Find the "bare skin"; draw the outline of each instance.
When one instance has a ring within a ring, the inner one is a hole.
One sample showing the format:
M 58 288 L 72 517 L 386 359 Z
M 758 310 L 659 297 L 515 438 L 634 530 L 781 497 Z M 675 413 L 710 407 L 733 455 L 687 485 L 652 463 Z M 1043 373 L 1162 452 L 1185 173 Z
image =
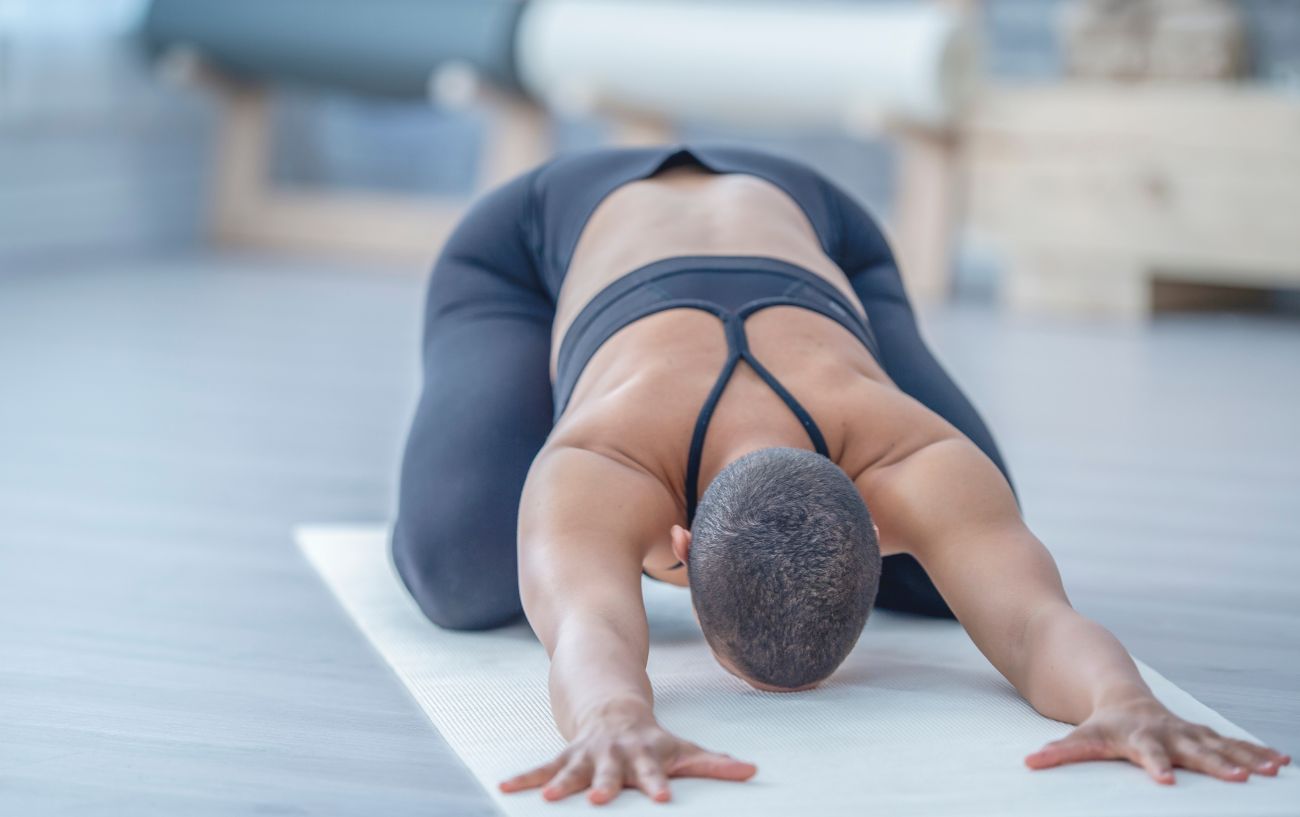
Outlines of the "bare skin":
M 601 805 L 633 786 L 658 803 L 667 801 L 672 776 L 745 781 L 758 771 L 753 764 L 699 746 L 664 729 L 655 718 L 647 666 L 649 639 L 639 571 L 685 587 L 688 568 L 664 570 L 689 554 L 684 492 L 686 452 L 697 413 L 723 364 L 727 347 L 717 318 L 694 310 L 669 310 L 639 320 L 613 336 L 588 363 L 566 410 L 530 469 L 520 508 L 519 551 L 521 590 L 526 616 L 551 657 L 550 688 L 554 719 L 568 746 L 557 758 L 499 784 L 506 793 L 538 787 L 549 801 L 587 790 L 590 802 Z M 898 389 L 862 345 L 845 329 L 818 313 L 778 306 L 755 314 L 745 323 L 751 349 L 819 422 L 832 459 L 854 481 L 879 526 L 882 554 L 910 553 L 919 560 L 978 648 L 1042 715 L 1078 726 L 1073 732 L 1025 757 L 1033 770 L 1085 760 L 1127 759 L 1161 783 L 1172 784 L 1174 766 L 1233 781 L 1277 773 L 1291 758 L 1269 748 L 1228 738 L 1173 715 L 1151 694 L 1126 650 L 1109 632 L 1072 609 L 1049 551 L 1023 523 L 1008 484 L 990 460 L 952 426 Z M 621 275 L 653 260 L 682 255 L 764 255 L 794 262 L 827 278 L 856 301 L 844 275 L 826 255 L 801 209 L 778 188 L 753 177 L 680 168 L 620 188 L 599 205 L 581 238 L 557 305 L 552 360 L 572 320 L 595 293 Z M 812 449 L 806 434 L 784 403 L 743 363 L 727 387 L 708 431 L 701 466 L 701 487 L 739 456 L 771 445 Z M 721 666 L 761 690 L 787 693 L 745 677 L 722 655 Z

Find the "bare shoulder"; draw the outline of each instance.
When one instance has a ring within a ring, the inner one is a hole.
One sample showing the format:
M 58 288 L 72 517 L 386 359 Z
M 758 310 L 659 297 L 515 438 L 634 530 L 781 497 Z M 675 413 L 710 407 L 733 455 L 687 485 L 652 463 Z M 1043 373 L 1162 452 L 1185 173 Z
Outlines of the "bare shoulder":
M 918 446 L 897 459 L 863 471 L 854 479 L 881 532 L 882 546 L 892 552 L 907 552 L 920 557 L 937 548 L 990 531 L 1022 526 L 1014 496 L 1004 476 L 984 453 L 967 438 L 955 430 Z
M 642 519 L 663 520 L 665 529 L 672 523 L 677 503 L 669 490 L 650 472 L 614 447 L 548 443 L 536 457 L 526 480 L 520 507 L 521 537 L 527 525 L 536 526 L 551 534 L 587 529 L 607 532 L 611 527 L 638 528 Z
M 716 371 L 705 378 L 689 370 L 675 370 L 661 361 L 650 361 L 647 365 L 638 367 L 633 374 L 613 373 L 607 382 L 595 383 L 596 388 L 577 392 L 552 432 L 542 453 L 569 448 L 588 451 L 625 465 L 645 477 L 656 481 L 664 491 L 681 493 L 681 468 L 686 459 L 690 437 L 699 407 L 712 384 Z
M 827 416 L 838 418 L 834 427 L 823 429 L 835 433 L 841 444 L 836 461 L 859 486 L 897 477 L 899 470 L 892 467 L 907 462 L 913 463 L 934 458 L 912 459 L 919 453 L 950 440 L 966 440 L 961 433 L 941 417 L 901 390 L 886 377 L 877 378 L 863 374 L 836 388 L 825 389 L 824 403 Z
M 616 449 L 549 442 L 535 458 L 525 483 L 519 509 L 519 550 L 521 571 L 542 564 L 570 563 L 576 557 L 591 568 L 597 562 L 633 566 L 638 574 L 641 560 L 675 522 L 679 512 L 677 500 L 658 479 Z

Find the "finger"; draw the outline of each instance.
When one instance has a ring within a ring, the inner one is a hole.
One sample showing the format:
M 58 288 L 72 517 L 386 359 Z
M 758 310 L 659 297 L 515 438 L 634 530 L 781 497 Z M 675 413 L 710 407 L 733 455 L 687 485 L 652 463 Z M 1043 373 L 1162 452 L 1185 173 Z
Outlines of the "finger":
M 1277 751 L 1267 747 L 1261 747 L 1271 754 L 1278 763 L 1283 766 L 1291 764 L 1292 759 L 1290 755 Z
M 1288 756 L 1265 746 L 1256 743 L 1226 737 L 1205 726 L 1198 726 L 1196 734 L 1192 735 L 1193 739 L 1198 739 L 1204 743 L 1209 738 L 1243 748 L 1253 753 L 1253 759 L 1244 764 L 1250 771 L 1261 771 L 1257 766 L 1260 755 L 1275 762 L 1277 768 L 1288 765 L 1292 759 Z M 1211 739 L 1209 743 L 1215 743 Z
M 1245 741 L 1224 738 L 1222 742 L 1222 752 L 1235 764 L 1247 769 L 1252 773 L 1273 776 L 1277 775 L 1280 764 L 1263 747 L 1259 747 Z
M 637 755 L 633 760 L 633 783 L 653 801 L 658 802 L 667 802 L 672 798 L 668 785 L 668 779 L 659 760 L 648 752 L 644 752 Z
M 623 756 L 617 747 L 611 747 L 608 753 L 601 756 L 597 761 L 589 799 L 593 804 L 601 805 L 610 801 L 620 793 L 624 785 L 625 775 L 625 765 Z
M 1290 756 L 1268 747 L 1248 741 L 1241 740 L 1237 740 L 1233 742 L 1243 745 L 1253 751 L 1259 756 L 1266 758 L 1279 768 L 1286 765 L 1290 764 L 1292 760 Z
M 585 788 L 590 784 L 593 768 L 591 760 L 584 755 L 573 759 L 542 791 L 543 798 L 550 801 L 559 800 Z
M 536 787 L 550 780 L 562 766 L 566 759 L 562 756 L 553 761 L 501 782 L 499 786 L 500 790 L 507 793 Z
M 1222 756 L 1203 740 L 1182 737 L 1175 740 L 1172 747 L 1175 759 L 1179 765 L 1230 782 L 1243 782 L 1250 776 L 1248 771 Z
M 674 776 L 703 777 L 716 779 L 738 781 L 748 780 L 756 773 L 757 767 L 753 764 L 736 759 L 728 755 L 698 749 L 687 753 L 675 761 L 669 768 L 669 775 Z
M 1147 736 L 1136 736 L 1130 742 L 1131 752 L 1129 759 L 1136 764 L 1144 768 L 1156 782 L 1165 785 L 1171 785 L 1175 782 L 1171 760 L 1162 743 L 1153 737 Z
M 1116 753 L 1107 742 L 1098 738 L 1069 736 L 1050 743 L 1025 758 L 1026 765 L 1033 769 L 1043 769 L 1071 763 L 1116 758 Z

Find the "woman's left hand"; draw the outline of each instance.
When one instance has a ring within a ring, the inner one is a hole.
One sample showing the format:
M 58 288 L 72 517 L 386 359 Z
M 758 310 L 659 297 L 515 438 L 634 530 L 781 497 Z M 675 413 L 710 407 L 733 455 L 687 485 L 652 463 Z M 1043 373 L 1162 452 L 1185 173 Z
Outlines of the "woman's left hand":
M 1052 742 L 1025 758 L 1026 765 L 1035 770 L 1076 762 L 1111 759 L 1125 759 L 1145 769 L 1157 783 L 1174 784 L 1173 768 L 1177 766 L 1200 772 L 1227 781 L 1244 782 L 1251 773 L 1275 776 L 1281 766 L 1290 764 L 1290 757 L 1264 746 L 1223 736 L 1208 727 L 1188 722 L 1176 716 L 1152 697 L 1099 708 L 1066 737 Z

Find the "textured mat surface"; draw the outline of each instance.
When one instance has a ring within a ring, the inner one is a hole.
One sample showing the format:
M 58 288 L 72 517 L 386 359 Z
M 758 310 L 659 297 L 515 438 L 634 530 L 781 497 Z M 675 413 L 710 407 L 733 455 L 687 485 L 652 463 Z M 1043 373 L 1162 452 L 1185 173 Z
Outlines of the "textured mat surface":
M 1141 770 L 1122 762 L 1091 763 L 1035 772 L 1023 767 L 1023 756 L 1070 731 L 1066 725 L 1039 716 L 985 660 L 958 625 L 874 613 L 850 659 L 816 691 L 790 694 L 757 692 L 725 672 L 708 653 L 691 614 L 687 594 L 678 588 L 645 582 L 652 644 L 649 671 L 656 692 L 657 714 L 667 728 L 702 745 L 758 764 L 758 775 L 744 784 L 674 779 L 672 814 L 738 813 L 758 817 L 814 811 L 817 815 L 1108 815 L 1300 815 L 1300 775 L 1289 767 L 1276 779 L 1251 778 L 1246 784 L 1229 784 L 1180 770 L 1175 787 L 1157 787 Z M 507 815 L 538 815 L 592 808 L 582 796 L 545 804 L 536 791 L 507 795 L 497 792 L 496 782 L 550 758 L 564 746 L 548 711 L 546 653 L 525 623 L 487 633 L 444 632 L 425 620 L 396 577 L 387 550 L 387 531 L 378 527 L 302 527 L 295 533 L 300 547 L 357 624 L 392 667 L 451 746 Z M 1141 663 L 1142 674 L 1162 701 L 1179 714 L 1236 737 L 1252 737 Z M 603 809 L 661 815 L 664 808 L 629 790 Z

